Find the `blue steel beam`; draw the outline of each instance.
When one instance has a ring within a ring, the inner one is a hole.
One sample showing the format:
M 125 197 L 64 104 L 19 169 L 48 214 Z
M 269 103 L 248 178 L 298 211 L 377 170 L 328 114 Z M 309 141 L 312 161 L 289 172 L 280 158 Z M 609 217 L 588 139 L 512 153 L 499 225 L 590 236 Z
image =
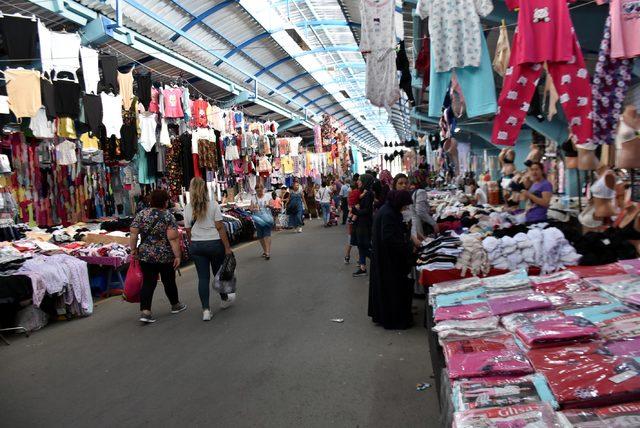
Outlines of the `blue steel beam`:
M 361 24 L 336 20 L 314 20 L 312 21 L 304 21 L 293 24 L 294 27 L 301 28 L 306 28 L 310 27 L 315 28 L 320 27 L 324 28 L 333 27 L 352 27 L 359 28 Z M 268 37 L 278 32 L 284 31 L 287 28 L 283 27 L 281 28 L 277 28 L 270 31 L 266 31 L 250 38 L 240 44 L 223 56 L 228 58 L 243 50 L 246 47 L 258 41 Z
M 362 63 L 347 62 L 349 63 L 341 63 L 331 67 L 324 66 L 310 71 L 306 71 L 295 76 L 289 79 L 276 87 L 277 90 L 281 89 L 286 86 L 290 86 L 293 82 L 299 79 L 307 76 L 312 75 L 317 72 L 326 71 L 330 69 L 340 69 L 347 68 L 362 69 L 366 68 L 366 63 L 362 62 Z M 270 95 L 274 94 L 272 92 Z
M 359 52 L 359 46 L 352 46 L 346 45 L 344 46 L 332 46 L 304 51 L 292 56 L 288 56 L 276 61 L 273 63 L 263 68 L 256 73 L 256 76 L 259 76 L 264 73 L 290 60 L 299 58 L 304 56 L 317 54 L 321 53 L 342 52 Z
M 306 109 L 309 105 L 313 104 L 317 105 L 317 101 L 332 96 L 332 94 L 331 93 L 327 93 L 312 100 L 311 100 L 306 104 L 304 106 Z
M 292 100 L 294 100 L 310 91 L 323 87 L 323 85 L 319 83 L 318 84 L 311 86 L 299 92 L 294 96 L 293 95 Z M 287 104 L 289 103 L 288 101 Z
M 225 0 L 220 3 L 211 7 L 200 14 L 190 21 L 185 25 L 181 28 L 181 32 L 185 32 L 216 12 L 230 5 L 235 3 L 239 3 L 240 0 Z M 181 35 L 177 30 L 175 35 L 171 37 L 171 40 L 175 42 Z

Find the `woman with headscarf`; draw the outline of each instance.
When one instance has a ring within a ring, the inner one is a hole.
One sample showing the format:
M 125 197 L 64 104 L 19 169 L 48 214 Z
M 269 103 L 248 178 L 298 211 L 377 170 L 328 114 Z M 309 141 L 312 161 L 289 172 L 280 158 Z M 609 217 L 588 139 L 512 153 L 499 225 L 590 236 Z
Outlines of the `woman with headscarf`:
M 373 222 L 371 274 L 369 288 L 369 301 L 368 314 L 376 324 L 380 324 L 386 329 L 409 329 L 413 323 L 412 311 L 413 281 L 407 277 L 411 270 L 411 243 L 405 219 L 409 219 L 411 215 L 409 209 L 412 202 L 411 194 L 407 191 L 401 191 L 391 190 L 388 195 L 387 201 L 376 214 Z
M 378 180 L 374 180 L 374 185 L 373 189 L 375 196 L 374 207 L 374 211 L 376 211 L 382 207 L 385 204 L 389 191 L 392 190 L 393 181 L 393 177 L 389 170 L 382 170 L 379 175 L 379 179 Z M 379 181 L 376 184 L 375 181 Z
M 370 257 L 371 237 L 371 233 L 373 221 L 374 199 L 374 194 L 372 188 L 374 177 L 369 174 L 364 174 L 359 177 L 358 187 L 361 192 L 359 201 L 352 209 L 352 213 L 355 218 L 353 227 L 353 231 L 359 252 L 359 269 L 352 275 L 355 277 L 367 276 L 366 258 Z

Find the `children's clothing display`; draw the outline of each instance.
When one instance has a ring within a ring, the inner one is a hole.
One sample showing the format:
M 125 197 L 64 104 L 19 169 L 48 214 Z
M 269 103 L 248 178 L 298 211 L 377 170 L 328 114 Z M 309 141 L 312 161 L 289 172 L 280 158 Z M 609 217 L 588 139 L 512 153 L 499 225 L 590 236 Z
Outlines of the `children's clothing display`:
M 362 0 L 360 9 L 361 15 L 361 35 L 360 50 L 367 59 L 366 64 L 366 96 L 372 105 L 385 108 L 390 112 L 391 107 L 397 102 L 400 97 L 399 83 L 396 71 L 396 54 L 395 50 L 396 44 L 395 21 L 395 0 Z
M 498 100 L 499 108 L 494 124 L 492 138 L 493 144 L 513 146 L 519 134 L 543 69 L 543 62 L 547 63 L 548 70 L 560 95 L 559 99 L 572 132 L 577 138 L 578 144 L 585 144 L 591 140 L 593 133 L 592 118 L 592 99 L 588 73 L 580 47 L 578 43 L 568 11 L 567 0 L 507 0 L 507 6 L 512 10 L 519 7 L 518 24 L 514 37 L 510 63 L 505 75 L 502 91 Z
M 640 8 L 636 0 L 597 0 L 597 3 L 602 4 L 607 2 L 610 3 L 611 37 L 611 58 L 632 58 L 640 56 L 640 40 L 637 35 L 640 34 Z

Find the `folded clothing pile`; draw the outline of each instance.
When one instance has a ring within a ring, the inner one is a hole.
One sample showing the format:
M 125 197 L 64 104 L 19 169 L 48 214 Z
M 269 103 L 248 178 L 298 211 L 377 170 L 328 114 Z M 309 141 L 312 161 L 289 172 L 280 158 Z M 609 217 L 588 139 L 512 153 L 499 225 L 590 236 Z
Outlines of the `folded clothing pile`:
M 521 340 L 530 348 L 535 348 L 549 346 L 556 346 L 562 344 L 568 344 L 574 342 L 585 341 L 597 338 L 599 329 L 596 325 L 583 318 L 577 317 L 565 316 L 564 318 L 536 321 L 516 327 L 516 333 Z
M 507 236 L 500 238 L 488 237 L 483 240 L 483 247 L 487 252 L 490 263 L 494 268 L 513 270 L 535 266 L 540 267 L 542 273 L 554 272 L 567 266 L 577 264 L 581 257 L 565 238 L 563 233 L 555 227 L 545 229 L 533 228 L 526 233 L 520 232 L 513 237 Z
M 640 399 L 640 366 L 633 358 L 613 356 L 608 353 L 599 342 L 584 343 L 568 346 L 530 350 L 527 354 L 536 370 L 545 376 L 553 393 L 560 405 L 566 408 L 589 407 Z
M 461 339 L 473 337 L 481 337 L 499 333 L 504 331 L 499 326 L 499 318 L 494 316 L 488 316 L 483 318 L 472 320 L 449 320 L 440 322 L 432 329 L 437 333 L 440 340 L 447 339 Z
M 82 257 L 104 257 L 119 258 L 123 259 L 127 258 L 130 252 L 130 247 L 115 243 L 111 243 L 109 244 L 90 244 L 76 249 L 71 252 L 72 255 Z
M 487 275 L 490 270 L 490 264 L 487 253 L 483 247 L 481 234 L 465 234 L 460 237 L 462 245 L 462 252 L 457 261 L 456 268 L 461 270 L 461 275 L 466 276 L 469 271 L 473 276 L 481 275 Z
M 557 415 L 563 427 L 629 427 L 627 428 L 635 427 L 640 425 L 640 401 L 630 402 L 631 403 L 619 404 L 599 408 L 585 409 L 571 409 L 558 412 Z
M 529 277 L 526 270 L 522 269 L 505 274 L 483 279 L 483 286 L 486 290 L 488 295 L 494 297 L 514 295 L 515 294 L 528 293 L 532 291 L 530 284 Z
M 416 267 L 420 270 L 440 270 L 453 269 L 457 263 L 458 257 L 462 252 L 462 243 L 459 238 L 450 236 L 442 236 L 430 240 L 419 248 L 419 254 Z
M 630 274 L 621 274 L 612 276 L 593 278 L 588 278 L 584 280 L 587 284 L 610 294 L 626 303 L 634 305 L 640 305 L 640 275 Z
M 454 381 L 452 388 L 454 411 L 464 411 L 476 409 L 538 403 L 543 401 L 548 402 L 554 409 L 558 406 L 543 376 L 535 374 L 516 377 L 508 377 L 469 379 Z
M 533 373 L 533 369 L 526 356 L 516 344 L 512 335 L 505 332 L 491 336 L 458 340 L 448 340 L 443 342 L 443 348 L 446 361 L 449 368 L 449 378 L 454 379 L 506 375 L 517 375 Z
M 476 428 L 480 427 L 491 428 L 510 428 L 514 427 L 523 428 L 536 428 L 540 427 L 551 428 L 560 428 L 561 426 L 557 416 L 550 404 L 542 402 L 537 403 L 498 407 L 483 408 L 454 413 L 454 426 L 457 428 Z

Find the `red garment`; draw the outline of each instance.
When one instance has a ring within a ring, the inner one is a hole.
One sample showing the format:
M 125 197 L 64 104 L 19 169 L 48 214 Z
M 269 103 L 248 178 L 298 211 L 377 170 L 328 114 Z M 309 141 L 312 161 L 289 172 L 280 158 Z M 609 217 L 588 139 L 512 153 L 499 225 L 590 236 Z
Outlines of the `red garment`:
M 358 204 L 360 199 L 361 191 L 358 189 L 354 189 L 350 191 L 347 200 L 348 198 L 348 205 L 350 208 Z
M 507 7 L 511 10 L 519 7 L 518 20 L 518 26 L 514 36 L 511 57 L 512 63 L 516 65 L 529 63 L 556 62 L 569 62 L 573 55 L 572 48 L 574 31 L 567 3 L 572 3 L 576 0 L 506 0 Z
M 568 269 L 583 278 L 609 276 L 628 273 L 618 262 L 605 265 L 595 266 L 579 266 L 569 267 Z
M 566 61 L 547 62 L 548 71 L 554 82 L 559 94 L 559 100 L 572 132 L 577 138 L 578 145 L 586 143 L 593 137 L 592 112 L 592 96 L 589 75 L 579 46 L 576 37 L 572 34 L 572 41 L 568 46 L 572 47 L 573 56 Z M 520 64 L 512 52 L 509 67 L 506 71 L 502 90 L 498 102 L 499 108 L 493 125 L 492 143 L 500 145 L 513 146 L 517 139 L 534 95 L 538 81 L 543 69 L 542 62 L 532 62 Z
M 201 99 L 198 99 L 193 102 L 191 107 L 192 119 L 196 127 L 201 127 L 203 128 L 208 126 L 208 121 L 206 112 L 209 105 L 206 101 Z
M 624 357 L 611 356 L 601 349 L 602 345 L 599 341 L 585 344 L 533 350 L 528 352 L 528 356 L 536 370 L 545 376 L 552 391 L 558 402 L 565 408 L 590 407 L 640 399 L 640 376 L 637 365 L 634 360 Z
M 194 173 L 194 177 L 202 178 L 201 169 L 199 165 L 199 156 L 196 152 L 192 154 Z

